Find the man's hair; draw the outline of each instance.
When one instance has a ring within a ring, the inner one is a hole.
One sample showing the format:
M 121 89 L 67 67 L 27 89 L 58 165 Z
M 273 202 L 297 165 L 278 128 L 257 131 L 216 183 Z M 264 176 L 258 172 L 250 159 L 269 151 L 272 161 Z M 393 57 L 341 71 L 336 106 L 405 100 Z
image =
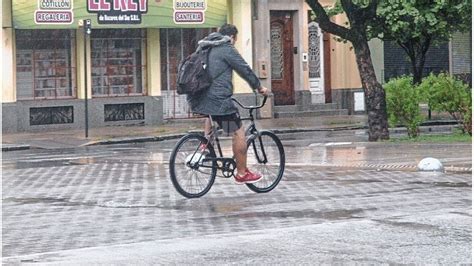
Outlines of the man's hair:
M 235 36 L 237 35 L 238 31 L 236 26 L 231 24 L 225 24 L 220 27 L 219 32 L 220 33 L 223 35 L 232 36 L 232 35 Z

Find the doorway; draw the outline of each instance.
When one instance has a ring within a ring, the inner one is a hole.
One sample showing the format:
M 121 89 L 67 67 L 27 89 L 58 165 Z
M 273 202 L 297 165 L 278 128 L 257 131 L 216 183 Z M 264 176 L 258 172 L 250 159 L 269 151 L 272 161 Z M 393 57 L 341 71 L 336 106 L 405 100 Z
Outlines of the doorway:
M 271 52 L 271 79 L 272 91 L 274 94 L 275 105 L 295 105 L 294 77 L 294 63 L 293 24 L 292 13 L 285 11 L 271 11 L 270 14 Z

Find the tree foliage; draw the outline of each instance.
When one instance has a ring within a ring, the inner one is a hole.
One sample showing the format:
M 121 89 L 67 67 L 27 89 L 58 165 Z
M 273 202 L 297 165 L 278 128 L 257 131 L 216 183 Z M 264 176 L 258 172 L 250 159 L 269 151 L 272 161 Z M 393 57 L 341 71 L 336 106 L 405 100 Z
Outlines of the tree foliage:
M 375 17 L 369 19 L 365 18 L 367 33 L 366 32 L 367 39 L 377 38 L 387 41 L 395 41 L 398 45 L 404 49 L 411 63 L 414 78 L 412 82 L 417 83 L 421 82 L 427 52 L 430 46 L 450 39 L 453 33 L 470 31 L 471 27 L 471 15 L 472 5 L 471 0 L 380 0 L 378 3 Z M 330 17 L 344 12 L 341 0 L 337 0 L 334 6 L 325 8 Z M 363 8 L 370 4 L 370 0 L 352 0 L 352 4 Z
M 408 76 L 392 79 L 387 83 L 383 85 L 386 92 L 387 108 L 387 113 L 388 111 L 390 125 L 393 127 L 401 124 L 407 128 L 408 136 L 411 138 L 417 137 L 419 133 L 419 126 L 423 121 L 423 117 L 421 114 L 419 105 L 421 101 L 422 96 L 419 89 L 415 88 L 412 83 L 412 77 Z
M 472 91 L 471 88 L 460 80 L 445 73 L 442 73 L 438 75 L 431 74 L 423 80 L 418 89 L 423 93 L 425 99 L 428 99 L 428 102 L 433 111 L 437 111 L 446 112 L 450 114 L 453 119 L 460 122 L 462 127 L 463 132 L 472 134 L 472 99 L 471 95 Z
M 377 17 L 370 26 L 369 30 L 372 37 L 378 37 L 387 40 L 394 40 L 401 43 L 409 42 L 417 38 L 421 40 L 429 38 L 434 42 L 448 40 L 455 31 L 465 32 L 471 29 L 471 0 L 381 0 L 377 10 Z
M 376 37 L 385 40 L 391 40 L 395 42 L 404 49 L 410 60 L 412 67 L 414 78 L 413 82 L 417 84 L 421 81 L 427 52 L 430 46 L 449 39 L 454 32 L 465 32 L 471 29 L 471 0 L 381 0 L 378 6 L 376 19 L 372 20 L 368 28 L 368 34 L 371 38 Z

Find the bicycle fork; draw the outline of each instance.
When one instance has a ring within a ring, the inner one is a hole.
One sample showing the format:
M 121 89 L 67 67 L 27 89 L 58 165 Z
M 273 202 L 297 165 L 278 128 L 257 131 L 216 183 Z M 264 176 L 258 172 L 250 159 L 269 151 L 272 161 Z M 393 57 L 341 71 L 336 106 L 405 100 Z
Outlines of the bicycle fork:
M 267 158 L 262 139 L 261 134 L 258 133 L 260 132 L 253 132 L 248 139 L 248 141 L 251 141 L 251 144 L 255 154 L 257 161 L 261 164 L 265 164 L 268 162 Z M 258 146 L 260 146 L 260 154 L 258 151 Z

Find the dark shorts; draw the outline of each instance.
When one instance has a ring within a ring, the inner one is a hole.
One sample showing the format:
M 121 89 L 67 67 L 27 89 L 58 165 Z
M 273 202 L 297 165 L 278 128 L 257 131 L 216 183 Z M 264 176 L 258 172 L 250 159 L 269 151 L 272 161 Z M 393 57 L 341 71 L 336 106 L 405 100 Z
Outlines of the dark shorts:
M 219 127 L 223 129 L 227 134 L 233 133 L 242 127 L 242 124 L 239 113 L 232 113 L 234 114 L 226 115 L 213 115 L 212 117 L 213 121 L 218 123 Z

